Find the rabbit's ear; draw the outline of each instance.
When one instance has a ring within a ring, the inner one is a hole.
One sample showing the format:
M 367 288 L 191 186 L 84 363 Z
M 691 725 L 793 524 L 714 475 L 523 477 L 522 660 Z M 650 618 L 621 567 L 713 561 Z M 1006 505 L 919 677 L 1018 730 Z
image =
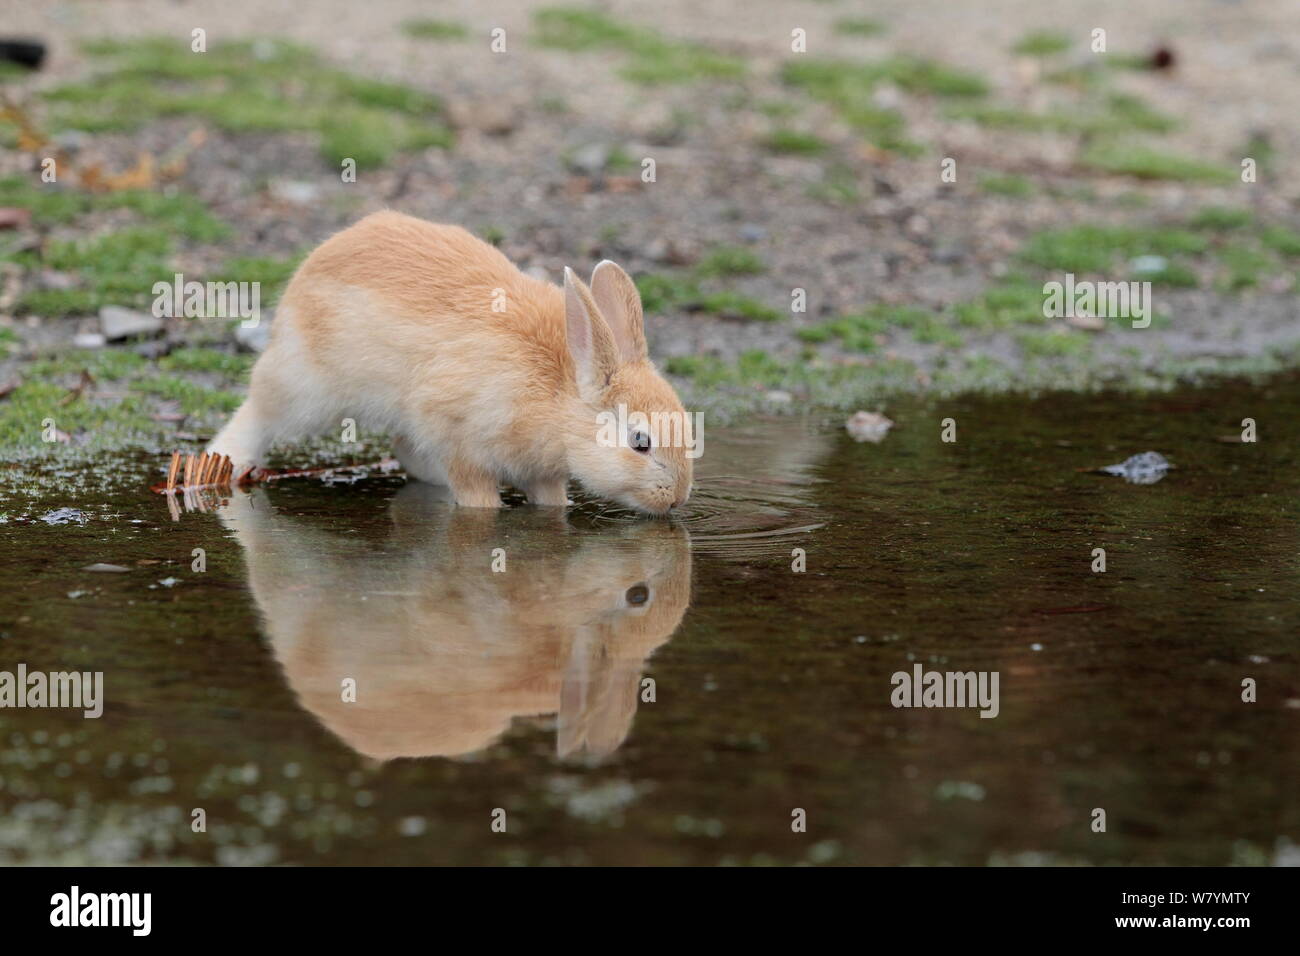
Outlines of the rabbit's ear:
M 649 357 L 644 332 L 643 309 L 639 293 L 633 281 L 623 269 L 610 260 L 603 260 L 594 269 L 591 282 L 591 292 L 598 307 L 613 333 L 619 357 L 624 362 L 635 362 Z
M 572 270 L 566 267 L 564 281 L 566 330 L 568 347 L 576 366 L 578 382 L 581 389 L 603 389 L 617 368 L 618 362 L 614 337 L 593 299 L 591 292 Z

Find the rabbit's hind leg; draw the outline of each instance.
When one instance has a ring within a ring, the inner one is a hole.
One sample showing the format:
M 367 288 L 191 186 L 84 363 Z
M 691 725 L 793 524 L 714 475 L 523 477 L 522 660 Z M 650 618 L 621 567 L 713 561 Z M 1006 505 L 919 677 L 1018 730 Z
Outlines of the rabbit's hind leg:
M 398 435 L 393 442 L 394 455 L 408 476 L 415 479 L 429 484 L 447 486 L 451 484 L 447 470 L 436 455 L 418 446 L 404 435 Z

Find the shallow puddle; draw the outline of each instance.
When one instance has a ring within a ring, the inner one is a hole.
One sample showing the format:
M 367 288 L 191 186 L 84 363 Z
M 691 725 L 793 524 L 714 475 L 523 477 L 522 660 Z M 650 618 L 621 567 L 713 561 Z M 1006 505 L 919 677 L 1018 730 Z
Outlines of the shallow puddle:
M 387 475 L 335 486 L 288 480 L 173 522 L 164 497 L 148 492 L 164 457 L 102 463 L 110 481 L 69 474 L 58 492 L 3 492 L 0 671 L 103 671 L 106 703 L 98 720 L 70 710 L 0 709 L 0 862 L 441 863 L 1294 863 L 1300 851 L 1300 663 L 1296 591 L 1300 570 L 1300 379 L 1158 395 L 974 399 L 891 405 L 895 427 L 881 444 L 853 442 L 838 416 L 770 421 L 706 433 L 695 493 L 680 521 L 645 521 L 587 500 L 564 515 L 515 506 L 494 514 L 452 509 L 434 489 Z M 892 675 L 922 670 L 998 672 L 998 716 L 981 719 L 977 708 L 894 708 Z M 1174 466 L 1152 485 L 1093 472 L 1152 449 Z M 1244 417 L 1257 421 L 1258 442 L 1238 442 Z M 1257 681 L 1258 703 L 1242 702 L 1242 679 Z M 956 442 L 940 441 L 942 419 L 955 419 Z M 1094 809 L 1106 810 L 1106 832 L 1093 832 Z

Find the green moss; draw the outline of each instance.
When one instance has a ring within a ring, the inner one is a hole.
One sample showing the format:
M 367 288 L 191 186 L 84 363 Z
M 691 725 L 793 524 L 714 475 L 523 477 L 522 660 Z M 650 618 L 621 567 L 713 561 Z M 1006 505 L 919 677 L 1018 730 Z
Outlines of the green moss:
M 1124 94 L 1112 94 L 1099 104 L 1087 104 L 1066 108 L 1058 104 L 1046 112 L 1035 113 L 1008 107 L 985 104 L 966 104 L 949 107 L 945 114 L 954 119 L 966 119 L 987 127 L 1025 132 L 1046 132 L 1096 135 L 1140 131 L 1167 132 L 1177 127 L 1177 121 L 1154 110 L 1136 97 Z
M 994 175 L 981 177 L 980 184 L 981 189 L 991 194 L 1017 198 L 1025 198 L 1033 194 L 1033 184 L 1028 178 L 1017 175 Z
M 841 165 L 832 165 L 825 169 L 821 181 L 808 186 L 806 192 L 810 197 L 836 205 L 850 205 L 861 201 L 862 194 L 858 184 L 856 171 L 850 167 Z
M 28 268 L 44 267 L 75 274 L 81 282 L 81 288 L 69 290 L 30 290 L 18 301 L 19 312 L 56 316 L 92 312 L 105 305 L 141 306 L 151 298 L 153 283 L 172 278 L 169 266 L 171 243 L 168 231 L 162 227 L 140 226 L 88 239 L 52 241 L 46 246 L 42 255 L 23 253 L 12 258 Z
M 150 406 L 132 395 L 110 403 L 87 400 L 64 386 L 46 380 L 29 380 L 15 388 L 0 405 L 0 448 L 55 449 L 43 441 L 44 422 L 51 419 L 55 428 L 76 438 L 90 437 L 95 445 L 112 445 L 129 437 L 156 431 L 157 427 L 149 418 Z
M 101 305 L 106 304 L 104 297 L 92 290 L 84 289 L 30 289 L 22 295 L 16 305 L 16 311 L 20 314 L 28 314 L 52 317 L 62 317 L 95 313 Z
M 160 375 L 130 383 L 133 390 L 164 399 L 178 402 L 185 414 L 228 413 L 237 409 L 242 401 L 242 396 L 231 392 L 213 388 L 190 379 L 171 375 Z
M 750 249 L 740 246 L 723 246 L 715 247 L 699 261 L 694 270 L 697 276 L 703 278 L 761 274 L 766 268 L 761 258 Z
M 717 387 L 726 385 L 771 386 L 781 383 L 789 371 L 788 366 L 761 350 L 750 350 L 741 353 L 733 364 L 712 356 L 684 356 L 671 359 L 665 364 L 666 371 L 670 374 L 693 379 L 698 384 L 711 387 Z
M 1074 119 L 1057 113 L 1033 113 L 1023 110 L 994 104 L 965 104 L 947 108 L 944 113 L 949 119 L 970 121 L 989 128 L 1019 131 L 1060 131 L 1064 124 L 1073 124 Z
M 818 344 L 827 342 L 836 337 L 836 331 L 832 328 L 830 323 L 826 322 L 800 329 L 796 333 L 797 337 L 804 342 Z
M 100 388 L 104 382 L 129 382 L 149 373 L 149 362 L 135 352 L 115 349 L 73 350 L 32 361 L 24 370 L 23 381 L 0 405 L 0 448 L 20 448 L 58 451 L 62 446 L 42 442 L 42 421 L 53 418 L 56 428 L 73 436 L 79 446 L 114 447 L 124 442 L 157 436 L 159 425 L 151 419 L 154 404 L 138 394 L 122 395 L 119 387 L 112 398 L 101 397 Z M 85 390 L 75 388 L 84 373 L 90 374 L 96 384 Z
M 159 360 L 158 368 L 165 371 L 218 373 L 233 381 L 239 381 L 245 379 L 255 360 L 254 356 L 244 354 L 221 351 L 217 349 L 188 347 L 177 350 Z
M 396 153 L 432 147 L 449 147 L 453 141 L 449 130 L 437 123 L 430 123 L 397 113 L 356 108 L 339 110 L 322 119 L 319 125 L 322 156 L 336 167 L 346 159 L 353 159 L 360 168 L 385 165 Z
M 759 274 L 767 268 L 757 255 L 744 246 L 716 246 L 688 275 L 643 274 L 635 279 L 645 312 L 652 314 L 676 310 L 687 311 L 703 311 L 725 318 L 768 322 L 781 320 L 783 313 L 767 304 L 729 289 L 708 289 L 709 285 L 730 277 Z
M 643 274 L 635 279 L 645 312 L 651 314 L 660 314 L 693 302 L 701 296 L 698 283 L 688 277 L 674 276 L 659 274 Z
M 914 157 L 924 152 L 923 146 L 904 135 L 906 125 L 902 114 L 892 109 L 880 108 L 867 104 L 842 109 L 841 114 L 844 120 L 874 146 L 903 156 Z
M 872 63 L 830 60 L 799 60 L 788 63 L 783 70 L 783 78 L 787 83 L 802 88 L 828 101 L 855 102 L 882 82 L 888 81 L 911 93 L 950 97 L 982 97 L 989 91 L 986 82 L 976 75 L 953 69 L 923 58 L 899 56 Z
M 699 44 L 671 40 L 651 29 L 622 23 L 597 10 L 569 7 L 554 7 L 539 10 L 534 13 L 535 39 L 538 45 L 572 51 L 616 50 L 628 55 L 629 59 L 622 72 L 627 79 L 647 85 L 653 85 L 714 79 L 733 79 L 745 75 L 744 61 L 711 50 Z
M 1071 40 L 1068 34 L 1060 31 L 1036 31 L 1027 34 L 1014 44 L 1012 51 L 1017 54 L 1042 57 L 1059 54 L 1068 50 L 1071 45 Z
M 1017 334 L 1017 342 L 1026 356 L 1051 358 L 1056 357 L 1077 356 L 1091 350 L 1091 342 L 1084 333 L 1060 331 L 1028 331 Z
M 786 154 L 809 155 L 818 155 L 825 151 L 827 147 L 826 142 L 816 135 L 785 128 L 773 130 L 763 141 L 763 145 L 768 149 L 774 152 Z
M 649 49 L 662 41 L 654 31 L 620 23 L 598 10 L 569 7 L 556 7 L 539 10 L 534 14 L 535 38 L 540 45 L 579 52 L 613 49 L 636 53 Z
M 92 42 L 86 50 L 108 63 L 105 72 L 87 81 L 59 86 L 45 94 L 54 129 L 130 130 L 161 116 L 197 116 L 231 132 L 310 131 L 320 134 L 323 154 L 332 163 L 349 156 L 364 164 L 379 164 L 401 151 L 450 143 L 450 134 L 441 121 L 441 104 L 435 96 L 406 86 L 360 77 L 325 64 L 309 49 L 273 40 L 219 43 L 205 53 L 191 53 L 187 44 L 168 38 Z
M 1086 62 L 1052 70 L 1044 74 L 1044 79 L 1050 83 L 1090 90 L 1102 88 L 1110 82 L 1115 74 L 1122 71 L 1151 70 L 1151 62 L 1148 55 L 1113 52 L 1103 55 L 1090 56 Z
M 264 305 L 274 300 L 281 293 L 302 259 L 302 254 L 285 258 L 271 257 L 235 257 L 228 259 L 216 273 L 207 277 L 208 281 L 221 282 L 255 282 L 259 284 L 259 301 Z
M 129 209 L 145 222 L 165 226 L 176 234 L 199 241 L 214 241 L 226 238 L 232 233 L 228 225 L 215 217 L 197 197 L 183 192 L 157 192 L 133 190 L 102 194 L 80 192 L 55 184 L 45 184 L 28 177 L 11 176 L 0 178 L 0 205 L 29 208 L 36 223 L 57 224 L 69 223 L 86 214 L 104 210 Z
M 1287 257 L 1300 257 L 1300 233 L 1285 227 L 1275 226 L 1266 229 L 1261 232 L 1259 238 L 1264 246 Z
M 605 168 L 611 172 L 625 175 L 640 169 L 640 162 L 620 146 L 611 150 L 606 160 Z
M 796 103 L 780 100 L 769 100 L 758 104 L 757 108 L 761 113 L 774 119 L 787 119 L 799 115 L 802 108 Z
M 835 32 L 842 35 L 864 37 L 881 35 L 885 30 L 884 24 L 878 20 L 866 18 L 845 18 L 835 21 L 834 26 Z
M 875 357 L 856 363 L 844 363 L 815 356 L 799 356 L 784 361 L 758 350 L 742 354 L 734 363 L 711 357 L 691 357 L 670 360 L 667 371 L 681 380 L 681 387 L 690 407 L 698 407 L 703 399 L 711 410 L 750 409 L 762 405 L 767 390 L 777 388 L 790 391 L 800 397 L 799 408 L 815 405 L 846 407 L 858 406 L 870 396 L 894 395 L 917 390 L 916 366 L 908 361 Z
M 1240 229 L 1253 223 L 1253 215 L 1250 210 L 1242 208 L 1222 207 L 1207 207 L 1200 210 L 1188 220 L 1187 224 L 1191 229 L 1229 230 Z
M 83 370 L 99 381 L 121 381 L 141 373 L 148 365 L 147 360 L 135 352 L 116 349 L 97 350 L 73 350 L 33 361 L 27 370 L 31 377 L 46 380 L 62 377 L 76 378 Z
M 153 362 L 133 351 L 124 349 L 68 350 L 32 360 L 22 371 L 23 382 L 0 406 L 0 448 L 60 452 L 70 446 L 42 443 L 41 420 L 52 417 L 57 428 L 74 436 L 74 448 L 117 448 L 133 445 L 151 446 L 173 434 L 174 422 L 153 417 L 167 401 L 176 403 L 190 418 L 185 427 L 213 428 L 239 404 L 242 397 L 227 387 L 244 382 L 255 357 L 212 348 L 186 347 Z M 86 388 L 83 376 L 88 374 L 92 383 Z
M 1007 277 L 970 302 L 959 304 L 952 309 L 957 323 L 966 328 L 988 331 L 1045 322 L 1043 285 L 1018 277 Z
M 1193 254 L 1205 251 L 1208 245 L 1204 236 L 1188 230 L 1084 225 L 1038 233 L 1030 238 L 1018 254 L 1023 261 L 1049 270 L 1080 273 L 1104 271 L 1112 266 L 1118 256 Z
M 1152 59 L 1150 55 L 1142 53 L 1136 53 L 1119 51 L 1106 54 L 1107 61 L 1115 69 L 1134 71 L 1144 71 L 1153 69 Z
M 1114 93 L 1107 98 L 1108 111 L 1113 123 L 1110 128 L 1099 128 L 1095 132 L 1106 132 L 1124 129 L 1144 130 L 1154 132 L 1167 132 L 1177 128 L 1178 124 L 1176 120 L 1151 108 L 1141 99 L 1130 94 Z
M 798 330 L 797 335 L 804 342 L 821 343 L 837 339 L 846 350 L 870 353 L 878 349 L 882 337 L 896 331 L 908 332 L 916 342 L 960 348 L 966 341 L 961 329 L 988 332 L 1045 322 L 1042 285 L 1014 277 L 1003 280 L 987 289 L 979 297 L 941 312 L 909 306 L 876 305 L 862 312 L 839 317 Z
M 442 41 L 463 39 L 469 37 L 469 29 L 462 24 L 438 19 L 423 18 L 410 20 L 403 23 L 401 27 L 402 32 L 408 36 L 419 39 Z
M 962 334 L 952 327 L 950 319 L 944 315 L 923 310 L 911 310 L 915 317 L 909 322 L 900 322 L 903 327 L 910 329 L 913 338 L 919 343 L 939 345 L 958 349 L 965 343 Z
M 934 61 L 916 57 L 899 56 L 885 60 L 875 67 L 879 79 L 890 81 L 910 93 L 949 97 L 981 97 L 987 94 L 988 86 L 985 80 L 974 74 L 948 67 Z
M 40 224 L 55 224 L 71 222 L 91 209 L 91 195 L 69 190 L 55 184 L 36 185 L 29 177 L 9 176 L 0 178 L 0 205 L 21 207 L 30 210 L 34 221 Z
M 1127 209 L 1145 209 L 1151 205 L 1151 198 L 1143 192 L 1131 190 L 1113 196 L 1111 201 L 1115 207 Z
M 1219 260 L 1223 270 L 1216 283 L 1222 291 L 1234 292 L 1256 287 L 1261 273 L 1267 264 L 1258 247 L 1239 243 L 1232 243 L 1219 250 Z
M 880 304 L 858 313 L 842 316 L 798 330 L 797 335 L 804 342 L 821 343 L 836 339 L 845 350 L 869 353 L 877 351 L 882 337 L 896 330 L 908 331 L 916 342 L 954 346 L 962 345 L 962 338 L 953 327 L 950 316 L 920 308 Z
M 1234 171 L 1226 167 L 1141 146 L 1117 144 L 1100 144 L 1091 148 L 1083 155 L 1082 163 L 1103 172 L 1146 179 L 1214 183 L 1229 183 L 1235 180 Z
M 441 109 L 441 100 L 433 94 L 404 85 L 343 72 L 330 71 L 326 74 L 333 95 L 344 104 L 377 109 L 416 118 L 428 117 Z
M 1198 286 L 1199 280 L 1195 272 L 1185 265 L 1175 262 L 1168 262 L 1163 269 L 1151 272 L 1145 272 L 1134 274 L 1132 278 L 1139 281 L 1148 281 L 1155 285 L 1172 287 L 1191 288 Z
M 173 249 L 167 226 L 140 226 L 81 240 L 51 241 L 42 252 L 25 252 L 6 257 L 30 270 L 46 268 L 74 275 L 79 284 L 71 289 L 29 289 L 17 303 L 17 312 L 57 317 L 90 314 L 106 304 L 142 308 L 152 302 L 155 282 L 172 280 L 175 271 L 171 264 Z M 278 295 L 296 267 L 298 259 L 239 257 L 228 260 L 222 268 L 204 278 L 218 282 L 260 282 L 260 301 L 266 305 Z
M 705 311 L 720 317 L 769 322 L 779 321 L 783 316 L 779 311 L 757 300 L 732 291 L 723 291 L 705 295 L 701 300 L 701 305 Z
M 1253 159 L 1260 171 L 1267 171 L 1271 169 L 1276 155 L 1276 150 L 1267 134 L 1256 132 L 1251 134 L 1242 148 L 1241 155 L 1243 159 L 1248 158 Z
M 846 61 L 801 59 L 787 63 L 782 74 L 784 81 L 834 108 L 846 122 L 878 147 L 906 154 L 916 154 L 920 148 L 904 136 L 905 121 L 897 111 L 879 108 L 871 98 L 876 85 L 888 81 L 912 93 L 948 97 L 979 97 L 987 93 L 987 85 L 980 77 L 945 67 L 932 61 L 916 58 L 896 57 L 883 61 L 866 64 Z
M 1217 256 L 1217 287 L 1222 291 L 1239 291 L 1257 286 L 1262 273 L 1280 265 L 1275 253 L 1300 255 L 1300 236 L 1280 226 L 1260 231 L 1257 242 L 1241 236 L 1240 231 L 1254 222 L 1252 214 L 1245 209 L 1206 207 L 1187 219 L 1189 228 L 1080 226 L 1037 233 L 1026 242 L 1018 255 L 1022 261 L 1054 272 L 1111 273 L 1123 268 L 1126 261 L 1145 255 L 1163 256 L 1168 262 L 1158 271 L 1131 275 L 1134 279 L 1164 286 L 1190 288 L 1200 285 L 1198 273 L 1184 260 L 1189 257 Z M 1225 238 L 1206 234 L 1215 233 L 1236 233 L 1236 240 L 1224 244 Z

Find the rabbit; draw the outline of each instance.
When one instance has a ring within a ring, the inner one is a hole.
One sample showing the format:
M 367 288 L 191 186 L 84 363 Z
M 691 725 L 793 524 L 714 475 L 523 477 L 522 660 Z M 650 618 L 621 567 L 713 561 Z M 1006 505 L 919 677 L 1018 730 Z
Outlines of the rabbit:
M 522 274 L 500 251 L 457 226 L 435 224 L 392 211 L 374 213 L 325 241 L 298 267 L 277 310 L 267 349 L 254 366 L 248 397 L 208 449 L 231 458 L 237 477 L 263 465 L 268 446 L 340 426 L 344 420 L 394 436 L 394 453 L 410 477 L 449 487 L 459 506 L 500 507 L 499 484 L 516 486 L 537 506 L 565 506 L 570 476 L 596 495 L 648 514 L 663 515 L 686 502 L 692 486 L 691 424 L 672 386 L 658 373 L 648 357 L 640 295 L 628 274 L 608 259 L 596 265 L 589 287 L 566 267 L 563 288 Z M 630 414 L 679 416 L 678 439 L 654 444 L 638 418 L 612 443 L 602 426 L 621 406 Z
M 678 522 L 634 522 L 600 534 L 574 534 L 562 512 L 460 509 L 447 500 L 447 489 L 416 482 L 402 487 L 389 506 L 393 527 L 384 541 L 333 533 L 302 519 L 278 514 L 265 488 L 236 493 L 217 514 L 244 549 L 250 589 L 261 611 L 268 641 L 300 703 L 350 748 L 372 760 L 473 754 L 490 746 L 519 718 L 557 714 L 557 755 L 608 755 L 621 745 L 634 723 L 645 660 L 677 630 L 689 604 L 691 588 L 691 543 L 685 528 Z M 500 573 L 492 571 L 493 550 L 508 541 L 506 564 Z M 348 677 L 355 681 L 356 701 L 345 701 L 340 690 Z

